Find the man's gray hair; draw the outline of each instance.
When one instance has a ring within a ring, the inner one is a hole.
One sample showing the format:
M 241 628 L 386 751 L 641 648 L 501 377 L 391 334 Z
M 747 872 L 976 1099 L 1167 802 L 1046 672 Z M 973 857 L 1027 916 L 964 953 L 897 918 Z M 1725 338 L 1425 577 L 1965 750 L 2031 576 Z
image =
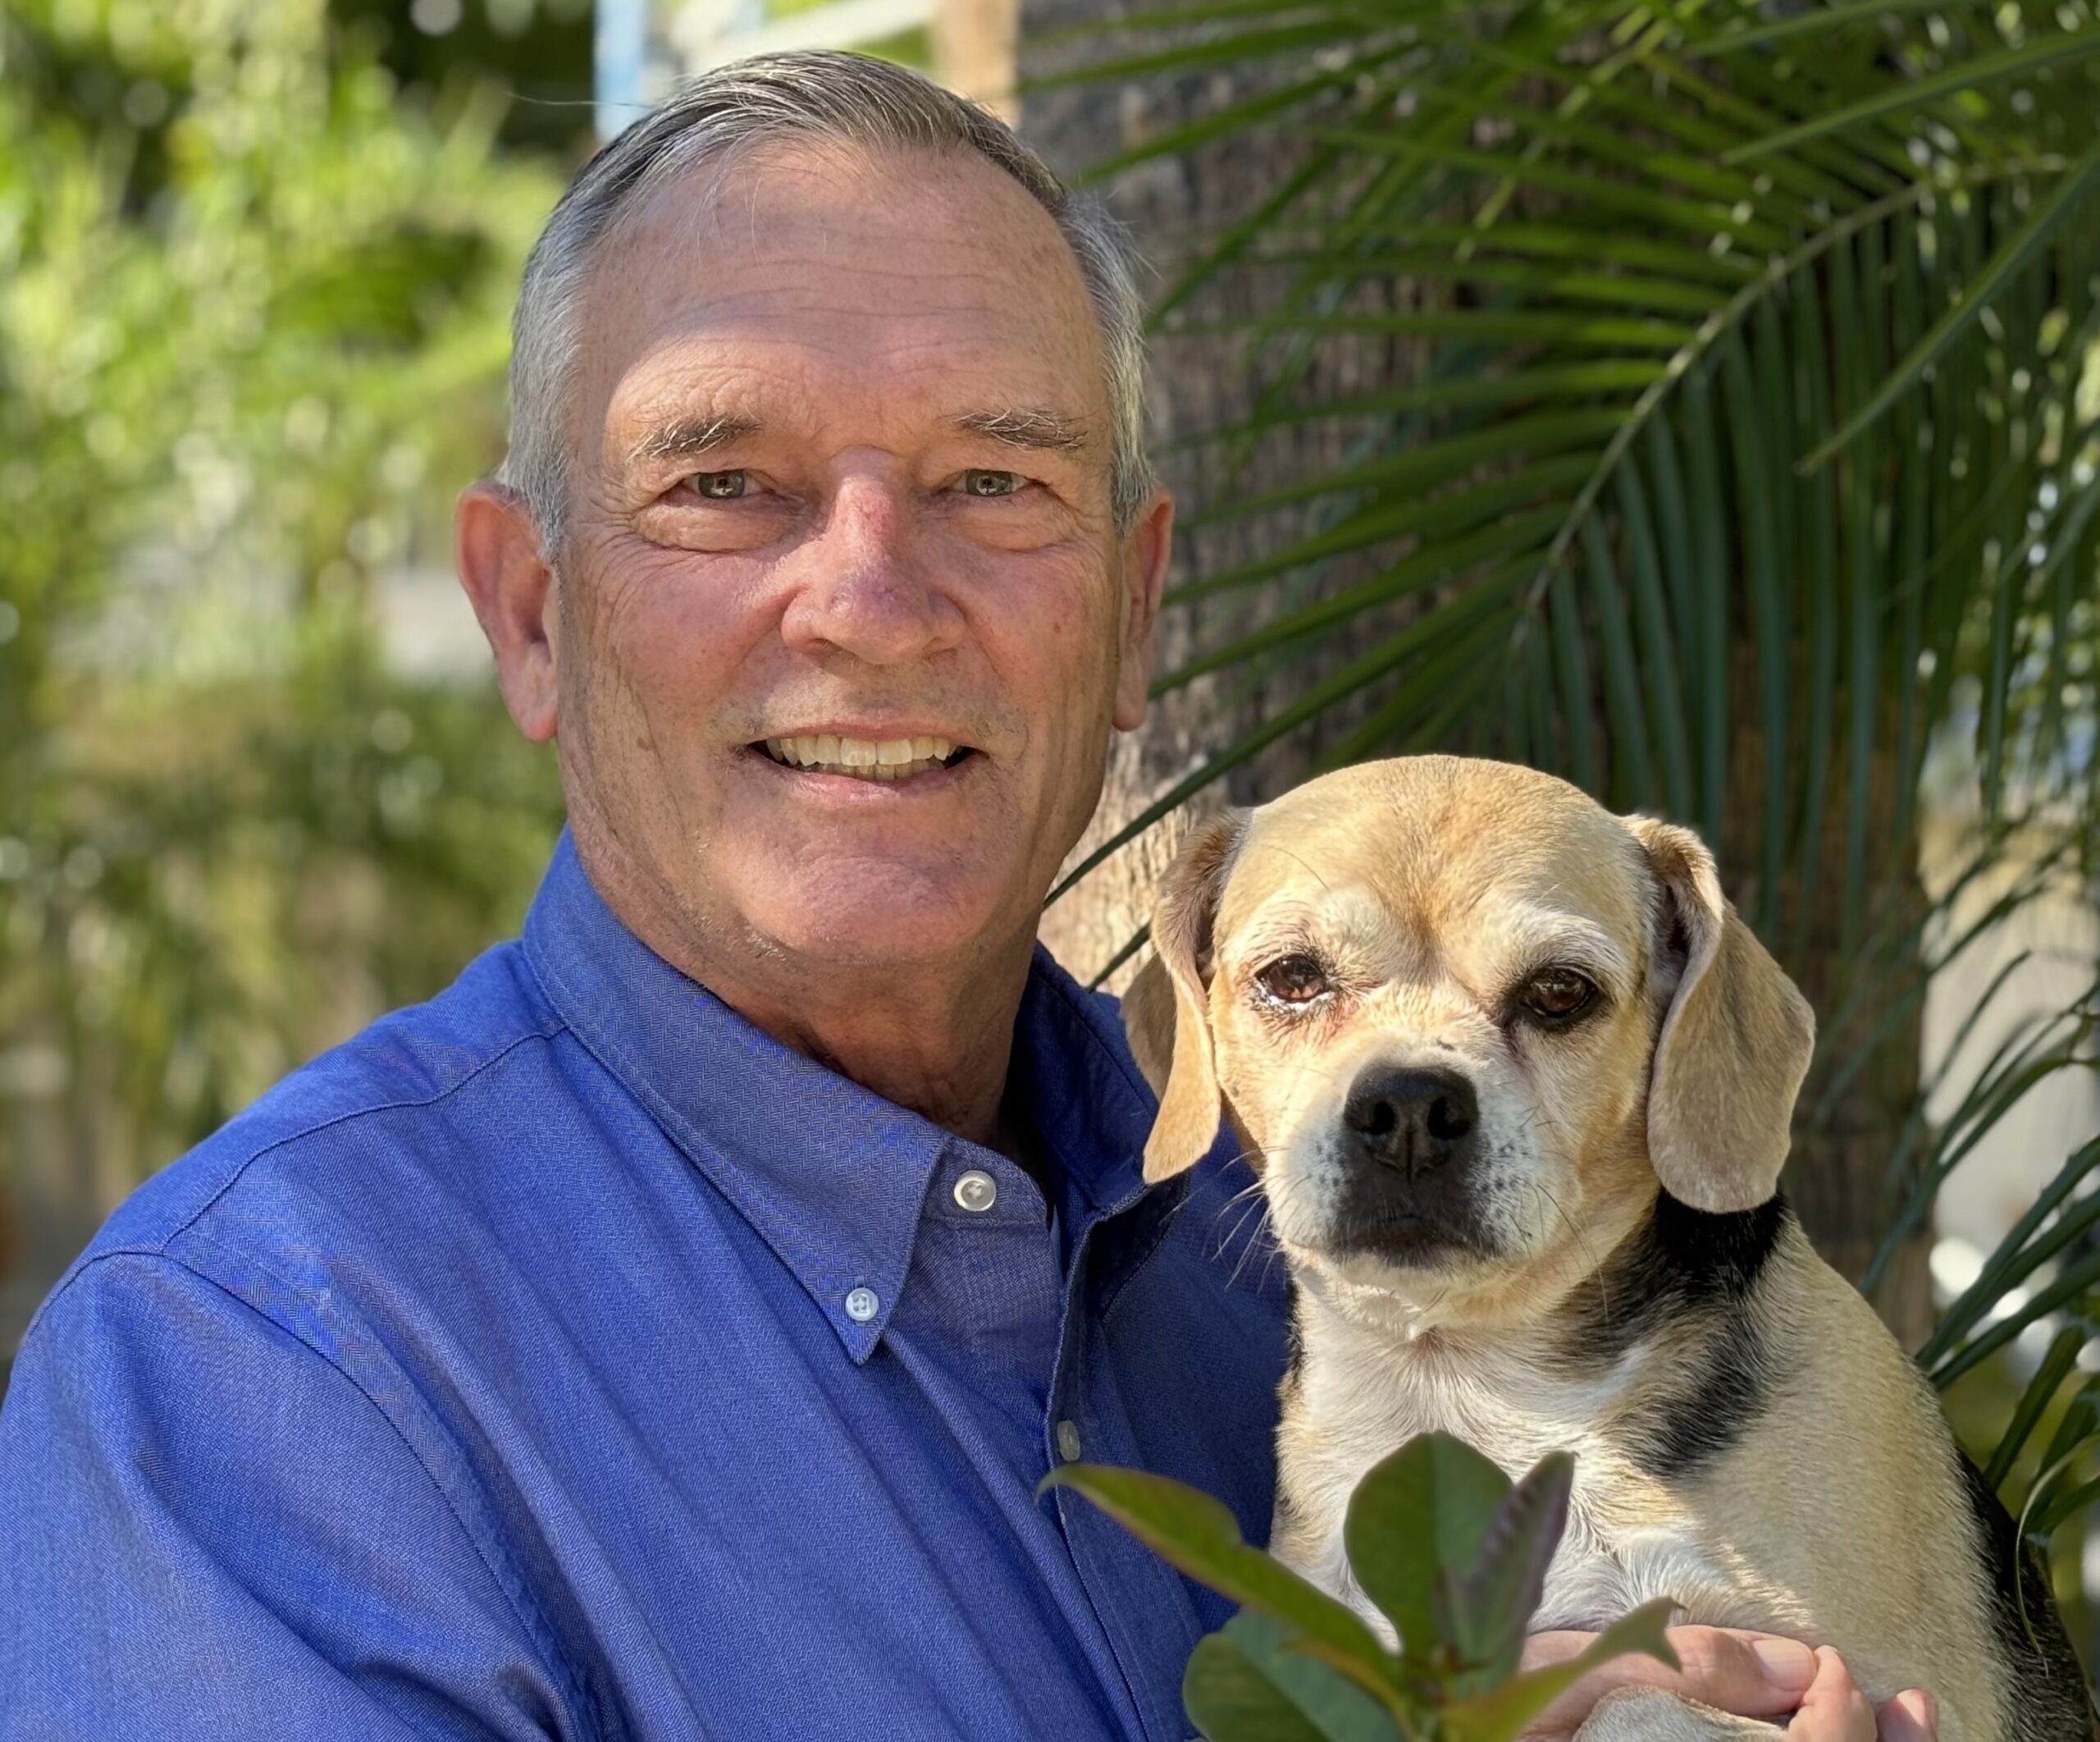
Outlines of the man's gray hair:
M 1132 528 L 1155 487 L 1143 442 L 1143 306 L 1135 283 L 1134 256 L 1121 226 L 1093 199 L 1071 191 L 1002 121 L 911 71 L 865 56 L 833 51 L 756 56 L 695 78 L 594 155 L 557 204 L 527 262 L 513 324 L 509 453 L 497 476 L 527 499 L 550 557 L 563 542 L 570 488 L 568 431 L 584 290 L 599 248 L 623 214 L 638 210 L 655 192 L 702 167 L 759 145 L 790 140 L 840 144 L 870 150 L 907 149 L 973 150 L 1013 177 L 1052 217 L 1075 256 L 1098 322 L 1111 415 L 1111 495 L 1117 530 Z

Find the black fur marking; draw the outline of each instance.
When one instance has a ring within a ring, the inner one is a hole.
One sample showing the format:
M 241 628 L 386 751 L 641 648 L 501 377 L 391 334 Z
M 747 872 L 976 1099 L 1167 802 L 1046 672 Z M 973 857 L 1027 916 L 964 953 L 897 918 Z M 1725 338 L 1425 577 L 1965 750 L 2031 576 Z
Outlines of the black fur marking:
M 1579 1369 L 1603 1370 L 1663 1331 L 1704 1333 L 1706 1345 L 1698 1360 L 1686 1364 L 1687 1383 L 1646 1415 L 1629 1452 L 1641 1469 L 1664 1480 L 1687 1478 L 1733 1441 L 1767 1403 L 1778 1377 L 1753 1309 L 1760 1276 L 1794 1218 L 1781 1198 L 1746 1212 L 1714 1215 L 1696 1211 L 1662 1193 L 1648 1219 L 1619 1246 L 1578 1295 L 1562 1342 L 1564 1356 Z
M 1993 1635 L 2005 1671 L 2009 1700 L 2002 1720 L 2006 1742 L 2081 1742 L 2095 1735 L 2094 1718 L 2080 1667 L 2057 1610 L 2046 1573 L 2035 1551 L 2018 1543 L 2016 1526 L 1970 1458 L 1956 1450 L 1958 1474 L 1978 1529 L 1980 1570 L 1984 1576 Z M 2024 1589 L 2025 1621 L 2020 1612 Z

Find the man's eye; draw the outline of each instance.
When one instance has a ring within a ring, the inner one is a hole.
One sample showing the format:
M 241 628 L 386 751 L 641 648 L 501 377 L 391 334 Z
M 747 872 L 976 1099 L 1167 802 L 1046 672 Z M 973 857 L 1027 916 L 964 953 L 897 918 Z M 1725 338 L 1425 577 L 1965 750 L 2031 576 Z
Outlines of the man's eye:
M 1564 1026 L 1588 1010 L 1598 996 L 1596 986 L 1582 975 L 1565 968 L 1549 968 L 1532 976 L 1522 990 L 1518 999 L 1527 1013 L 1548 1026 Z
M 740 469 L 692 474 L 684 481 L 687 487 L 696 495 L 705 500 L 726 501 L 742 497 L 746 492 L 747 473 Z
M 964 494 L 975 497 L 993 498 L 1011 496 L 1021 487 L 1022 480 L 1018 474 L 1006 471 L 970 469 L 962 475 L 961 487 Z
M 1306 1005 L 1332 990 L 1332 985 L 1321 963 L 1309 954 L 1294 954 L 1274 962 L 1258 970 L 1254 977 L 1262 992 L 1274 1002 L 1293 1006 Z

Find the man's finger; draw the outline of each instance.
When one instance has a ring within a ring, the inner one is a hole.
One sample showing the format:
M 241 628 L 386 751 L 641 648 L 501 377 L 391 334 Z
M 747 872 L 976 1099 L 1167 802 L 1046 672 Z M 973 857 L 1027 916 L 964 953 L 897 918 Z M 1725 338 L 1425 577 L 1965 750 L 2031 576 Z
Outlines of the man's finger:
M 1877 1742 L 1877 1724 L 1873 1708 L 1835 1652 L 1826 1646 L 1816 1651 L 1816 1675 L 1788 1727 L 1789 1742 Z
M 1692 1625 L 1669 1630 L 1668 1636 L 1682 1668 L 1674 1673 L 1651 1657 L 1635 1654 L 1618 1658 L 1582 1679 L 1552 1703 L 1526 1735 L 1548 1738 L 1571 1735 L 1600 1699 L 1614 1689 L 1632 1685 L 1659 1686 L 1726 1712 L 1748 1717 L 1775 1717 L 1793 1712 L 1818 1676 L 1816 1653 L 1796 1639 Z M 1593 1635 L 1548 1632 L 1528 1640 L 1523 1660 L 1526 1668 L 1544 1667 L 1577 1655 L 1593 1642 Z
M 1879 1720 L 1879 1742 L 1938 1742 L 1938 1705 L 1928 1692 L 1913 1689 L 1897 1694 L 1882 1710 Z

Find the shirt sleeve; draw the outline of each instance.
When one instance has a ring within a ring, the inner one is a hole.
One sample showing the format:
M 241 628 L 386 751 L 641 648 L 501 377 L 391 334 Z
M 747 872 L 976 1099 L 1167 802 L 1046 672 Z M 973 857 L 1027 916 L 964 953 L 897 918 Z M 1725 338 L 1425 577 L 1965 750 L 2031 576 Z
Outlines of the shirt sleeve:
M 45 1306 L 16 1360 L 0 1416 L 0 1742 L 213 1742 L 578 1737 L 585 1734 L 518 1615 L 429 1475 L 380 1411 L 336 1367 L 269 1319 L 172 1258 L 121 1253 L 90 1262 Z

